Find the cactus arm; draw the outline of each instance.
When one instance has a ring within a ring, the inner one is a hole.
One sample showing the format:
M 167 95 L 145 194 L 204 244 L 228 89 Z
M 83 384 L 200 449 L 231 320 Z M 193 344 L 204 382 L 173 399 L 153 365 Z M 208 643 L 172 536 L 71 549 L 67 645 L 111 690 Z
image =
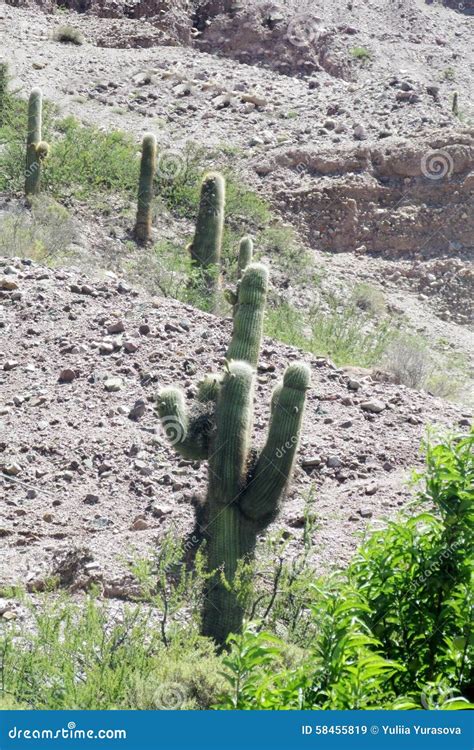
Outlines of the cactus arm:
M 46 145 L 42 141 L 42 93 L 40 89 L 36 88 L 31 91 L 28 103 L 27 143 L 26 150 L 25 183 L 25 194 L 27 197 L 31 195 L 36 195 L 40 192 L 41 161 L 43 157 L 43 150 L 39 151 L 37 147 L 41 144 L 42 148 Z
M 153 183 L 156 165 L 156 152 L 157 148 L 156 139 L 153 134 L 146 134 L 143 139 L 138 192 L 136 220 L 134 233 L 136 239 L 139 244 L 145 244 L 151 240 L 152 218 Z
M 217 287 L 217 276 L 221 258 L 221 251 L 224 221 L 225 197 L 225 182 L 223 176 L 217 173 L 208 173 L 202 181 L 200 202 L 194 238 L 189 248 L 193 263 L 198 267 L 203 269 L 206 282 L 209 287 L 213 288 Z
M 241 496 L 239 506 L 246 519 L 256 521 L 262 529 L 274 518 L 278 511 L 280 499 L 290 479 L 299 440 L 303 413 L 310 376 L 308 367 L 303 364 L 295 364 L 288 367 L 285 373 L 282 386 L 276 389 L 272 401 L 272 416 L 267 440 L 255 467 L 252 478 Z
M 186 407 L 184 395 L 181 390 L 173 387 L 163 388 L 158 396 L 156 404 L 157 411 L 163 428 L 169 441 L 178 453 L 187 459 L 198 460 L 203 460 L 208 457 L 209 447 L 209 438 L 205 420 L 201 419 L 199 415 L 193 419 L 189 414 Z
M 238 280 L 242 277 L 244 271 L 248 265 L 252 262 L 253 258 L 253 241 L 250 237 L 246 236 L 241 239 L 239 247 L 238 262 Z
M 232 338 L 226 356 L 227 360 L 243 360 L 256 368 L 260 351 L 268 286 L 268 270 L 264 265 L 256 263 L 247 267 L 240 282 L 238 292 L 238 300 L 234 310 L 234 317 Z

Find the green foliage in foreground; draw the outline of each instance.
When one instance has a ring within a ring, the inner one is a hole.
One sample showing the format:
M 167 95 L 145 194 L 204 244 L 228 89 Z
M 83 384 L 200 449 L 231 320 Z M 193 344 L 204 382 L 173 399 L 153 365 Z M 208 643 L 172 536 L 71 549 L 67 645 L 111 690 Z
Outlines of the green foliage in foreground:
M 157 550 L 156 559 L 135 565 L 134 571 L 143 591 L 139 602 L 128 608 L 112 610 L 92 593 L 83 601 L 75 602 L 67 595 L 53 592 L 27 605 L 29 614 L 25 622 L 0 620 L 0 707 L 50 708 L 223 709 L 470 708 L 474 675 L 473 602 L 474 514 L 474 434 L 427 447 L 427 471 L 420 477 L 412 515 L 406 513 L 364 541 L 346 572 L 316 580 L 310 563 L 311 539 L 315 532 L 313 513 L 307 512 L 303 554 L 288 562 L 280 541 L 274 540 L 270 556 L 263 555 L 250 577 L 243 571 L 238 593 L 253 621 L 241 635 L 231 636 L 227 653 L 217 656 L 210 641 L 197 635 L 198 617 L 206 576 L 199 552 L 193 573 L 180 566 L 184 547 L 170 538 Z

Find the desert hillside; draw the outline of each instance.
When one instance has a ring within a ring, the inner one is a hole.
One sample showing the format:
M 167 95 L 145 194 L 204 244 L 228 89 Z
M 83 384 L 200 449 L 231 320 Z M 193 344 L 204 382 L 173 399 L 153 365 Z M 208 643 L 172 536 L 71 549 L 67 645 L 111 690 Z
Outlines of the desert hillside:
M 299 648 L 308 649 L 306 617 L 314 603 L 299 607 L 294 632 L 277 619 L 291 604 L 279 604 L 279 582 L 288 566 L 310 591 L 314 580 L 348 566 L 362 539 L 405 511 L 417 490 L 409 481 L 424 464 L 423 441 L 470 433 L 474 400 L 474 75 L 472 2 L 405 0 L 288 0 L 284 2 L 221 0 L 6 0 L 0 6 L 0 620 L 30 625 L 33 611 L 52 584 L 77 604 L 88 591 L 111 603 L 114 621 L 122 622 L 123 603 L 142 599 L 158 620 L 161 605 L 147 601 L 136 572 L 137 561 L 153 560 L 174 537 L 189 555 L 164 565 L 163 585 L 173 591 L 180 566 L 192 577 L 194 555 L 208 528 L 198 522 L 212 472 L 205 460 L 177 454 L 156 412 L 157 394 L 169 386 L 181 387 L 185 405 L 194 400 L 207 373 L 223 373 L 217 389 L 235 374 L 226 357 L 248 270 L 269 280 L 266 310 L 253 311 L 263 327 L 260 359 L 255 370 L 255 410 L 252 439 L 237 486 L 239 498 L 250 483 L 278 396 L 271 395 L 288 365 L 305 362 L 311 375 L 301 431 L 281 452 L 297 450 L 293 474 L 280 511 L 255 533 L 258 564 L 280 565 L 261 585 L 272 627 Z M 196 270 L 195 249 L 207 178 L 225 186 L 225 198 L 212 204 L 217 262 Z M 38 157 L 40 177 L 25 172 L 25 147 L 32 100 L 39 102 L 42 136 L 27 145 Z M 143 201 L 146 143 L 153 154 L 149 171 L 147 238 L 137 237 L 136 211 Z M 257 265 L 238 265 L 239 242 L 251 236 Z M 164 648 L 172 641 L 167 600 L 160 626 Z M 195 622 L 190 599 L 175 622 Z M 264 539 L 279 537 L 284 553 L 268 552 Z M 215 699 L 194 698 L 189 706 L 209 708 Z M 19 688 L 10 692 L 21 703 L 30 701 Z M 137 700 L 138 707 L 155 708 L 156 700 Z M 46 696 L 40 706 L 65 708 Z M 420 495 L 428 511 L 435 493 Z M 396 686 L 390 697 L 408 694 L 408 688 Z

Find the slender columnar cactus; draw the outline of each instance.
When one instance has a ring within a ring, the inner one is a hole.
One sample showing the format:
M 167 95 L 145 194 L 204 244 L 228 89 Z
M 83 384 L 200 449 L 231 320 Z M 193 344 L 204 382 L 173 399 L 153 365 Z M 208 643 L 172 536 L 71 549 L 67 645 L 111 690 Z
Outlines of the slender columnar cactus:
M 253 241 L 250 237 L 246 236 L 240 241 L 238 259 L 238 279 L 240 279 L 246 267 L 252 262 L 253 256 Z
M 459 116 L 458 94 L 458 93 L 459 92 L 454 92 L 452 102 L 452 112 L 456 117 Z
M 222 175 L 215 173 L 209 173 L 204 176 L 201 188 L 200 202 L 194 237 L 189 249 L 193 263 L 197 268 L 202 270 L 204 280 L 208 289 L 215 292 L 218 286 L 224 221 L 225 199 L 225 181 Z
M 8 68 L 8 64 L 5 62 L 0 62 L 0 125 L 3 124 L 8 96 L 8 85 L 9 81 Z
M 134 231 L 136 240 L 140 244 L 145 244 L 151 240 L 152 220 L 153 184 L 155 174 L 156 164 L 156 155 L 157 145 L 155 136 L 152 134 L 146 134 L 143 139 L 138 192 L 136 222 Z
M 49 147 L 47 143 L 42 140 L 42 94 L 41 90 L 36 88 L 32 90 L 29 98 L 28 109 L 28 120 L 26 157 L 25 180 L 25 192 L 26 196 L 36 195 L 40 192 L 41 174 L 41 166 L 49 151 Z
M 290 478 L 299 439 L 304 407 L 310 377 L 308 367 L 303 364 L 289 365 L 281 383 L 275 390 L 272 398 L 270 424 L 266 441 L 259 453 L 251 449 L 255 371 L 262 339 L 262 326 L 268 283 L 268 270 L 260 264 L 250 264 L 244 272 L 238 290 L 233 332 L 223 373 L 208 376 L 199 384 L 196 403 L 188 412 L 184 396 L 178 388 L 167 388 L 161 391 L 157 399 L 157 410 L 165 431 L 178 453 L 187 458 L 202 460 L 207 458 L 209 463 L 209 478 L 205 507 L 208 573 L 209 577 L 203 612 L 202 632 L 222 646 L 231 632 L 238 632 L 242 626 L 243 611 L 233 586 L 239 562 L 252 559 L 258 536 L 277 515 L 284 492 Z

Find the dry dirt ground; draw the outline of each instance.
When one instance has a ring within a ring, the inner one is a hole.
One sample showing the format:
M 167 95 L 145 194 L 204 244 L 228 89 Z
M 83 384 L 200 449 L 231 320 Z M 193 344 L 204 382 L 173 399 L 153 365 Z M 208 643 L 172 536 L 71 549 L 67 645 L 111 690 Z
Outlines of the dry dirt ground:
M 389 303 L 403 309 L 416 333 L 448 342 L 453 351 L 472 358 L 474 132 L 472 128 L 473 20 L 468 2 L 456 8 L 414 0 L 335 3 L 330 0 L 301 3 L 139 1 L 130 12 L 125 4 L 100 1 L 66 3 L 87 13 L 54 12 L 55 2 L 0 2 L 0 58 L 9 60 L 17 87 L 25 93 L 38 85 L 62 112 L 105 128 L 122 128 L 140 139 L 145 131 L 155 131 L 167 164 L 179 165 L 187 143 L 228 148 L 244 181 L 270 200 L 277 212 L 295 227 L 321 267 L 345 282 L 369 281 L 382 287 Z M 160 385 L 179 380 L 191 392 L 197 377 L 217 364 L 226 346 L 231 324 L 166 299 L 154 305 L 145 292 L 124 287 L 112 276 L 79 278 L 80 270 L 51 270 L 6 259 L 2 263 L 18 288 L 3 291 L 0 355 L 0 462 L 2 477 L 0 583 L 22 581 L 36 587 L 69 550 L 87 548 L 91 553 L 79 553 L 67 585 L 85 586 L 90 577 L 102 580 L 108 596 L 127 596 L 126 558 L 144 554 L 171 525 L 184 534 L 192 530 L 191 496 L 205 488 L 205 470 L 178 460 L 160 432 L 149 402 L 144 415 L 135 423 L 128 415 L 137 398 L 151 399 Z M 312 364 L 313 383 L 295 481 L 280 521 L 290 536 L 290 552 L 300 547 L 303 505 L 312 488 L 316 491 L 315 569 L 347 561 L 365 525 L 394 512 L 409 497 L 404 482 L 413 466 L 420 464 L 419 443 L 428 423 L 467 428 L 470 414 L 429 395 L 343 371 L 267 340 L 261 364 L 274 369 L 260 372 L 255 440 L 263 440 L 270 388 L 288 361 L 300 355 Z M 94 218 L 77 213 L 85 264 L 93 247 L 96 268 L 106 251 L 120 253 L 121 239 Z M 54 29 L 67 23 L 82 31 L 85 41 L 80 47 L 53 41 Z M 289 279 L 288 293 L 306 303 L 312 295 L 302 280 Z M 360 404 L 376 397 L 386 406 L 378 415 L 363 410 Z M 108 376 L 122 378 L 120 390 L 109 393 L 103 385 Z M 122 320 L 125 331 L 107 339 L 107 325 Z M 18 203 L 3 195 L 0 217 Z M 74 371 L 72 383 L 57 382 L 64 368 Z M 452 113 L 453 92 L 458 91 L 459 113 Z M 71 291 L 71 284 L 86 285 L 87 294 Z M 348 389 L 350 376 L 361 383 L 358 391 Z M 103 342 L 113 344 L 112 354 L 101 354 Z

